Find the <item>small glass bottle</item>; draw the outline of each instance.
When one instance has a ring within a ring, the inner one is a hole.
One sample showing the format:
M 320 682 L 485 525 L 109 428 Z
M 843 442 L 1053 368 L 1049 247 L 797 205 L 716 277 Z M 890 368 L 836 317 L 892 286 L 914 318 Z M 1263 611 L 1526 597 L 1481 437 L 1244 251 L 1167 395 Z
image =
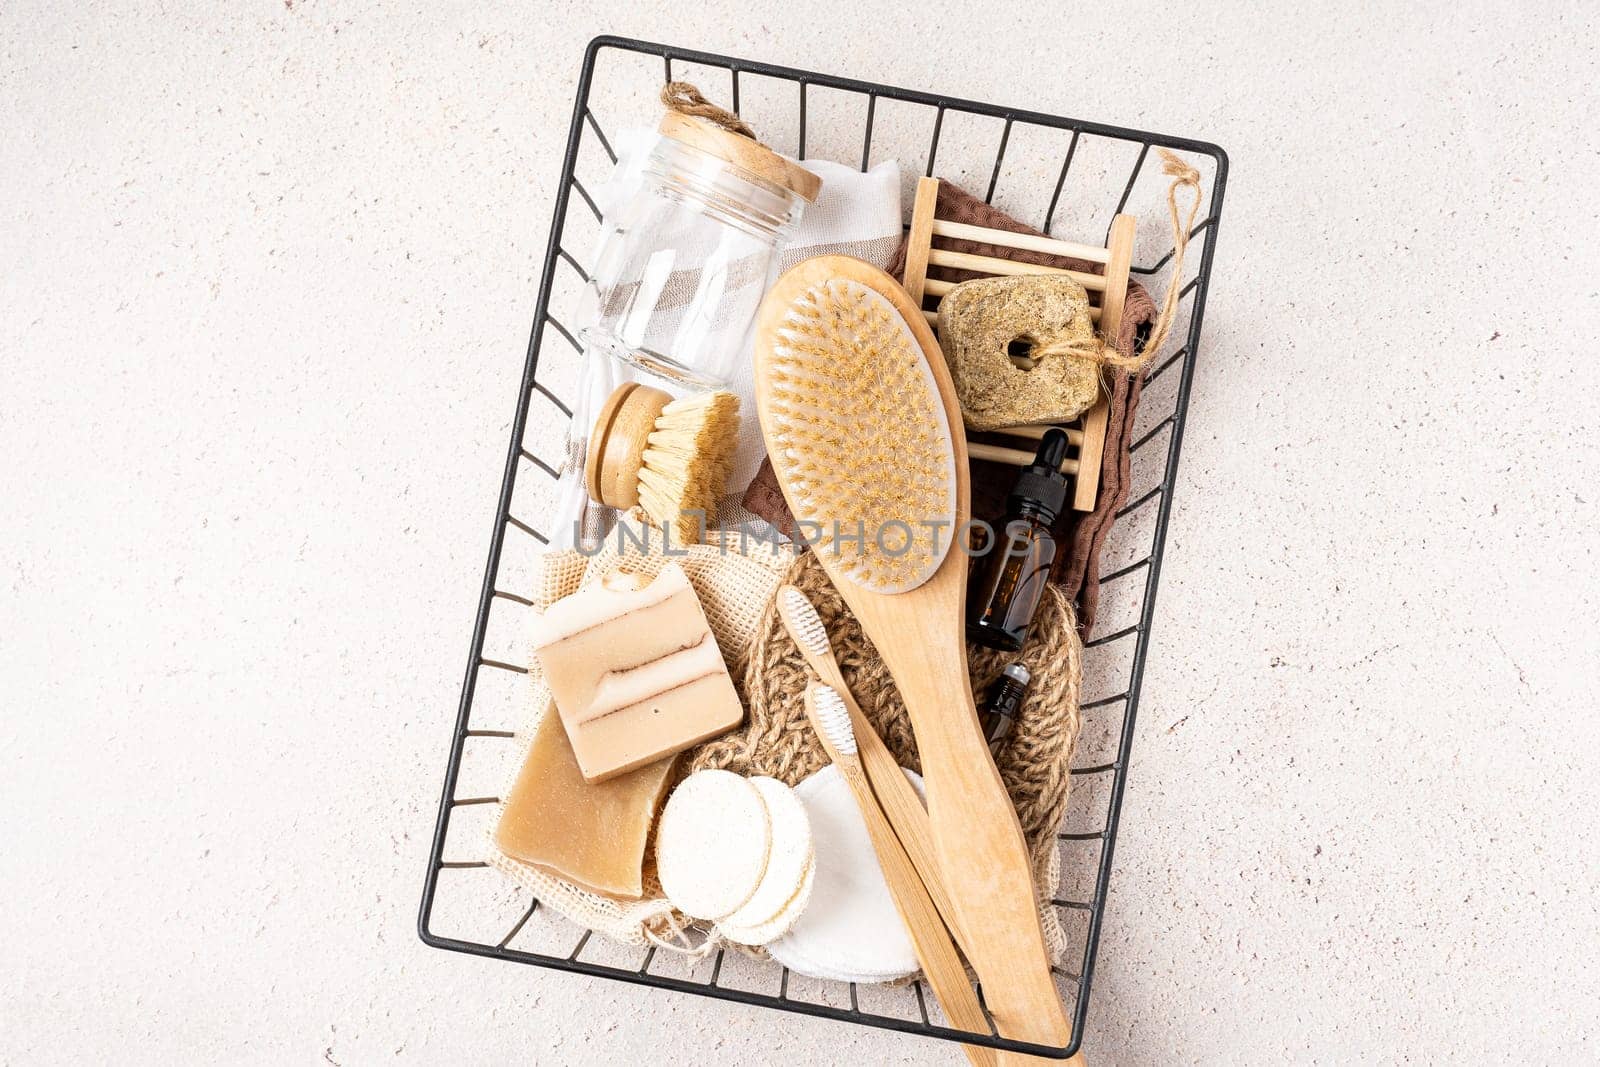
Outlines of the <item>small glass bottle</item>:
M 1065 431 L 1054 428 L 1045 432 L 1032 465 L 1025 467 L 1008 499 L 1005 520 L 974 572 L 969 592 L 967 636 L 980 645 L 1013 653 L 1022 649 L 1054 562 L 1058 546 L 1050 529 L 1066 500 L 1067 478 L 1059 471 L 1067 451 L 1068 439 Z
M 991 753 L 996 755 L 1013 728 L 1031 679 L 1031 673 L 1023 663 L 1013 663 L 1006 667 L 990 692 L 980 715 L 980 723 Z

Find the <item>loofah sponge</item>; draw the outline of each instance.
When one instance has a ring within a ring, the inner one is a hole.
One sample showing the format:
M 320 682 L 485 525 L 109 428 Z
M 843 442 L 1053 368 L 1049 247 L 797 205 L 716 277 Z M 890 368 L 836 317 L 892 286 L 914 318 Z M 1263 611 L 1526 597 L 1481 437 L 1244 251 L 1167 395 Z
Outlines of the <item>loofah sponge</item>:
M 663 809 L 656 831 L 656 854 L 658 873 L 665 895 L 685 914 L 702 919 L 720 919 L 733 914 L 755 894 L 768 867 L 772 837 L 771 819 L 763 798 L 747 780 L 724 770 L 695 773 L 678 786 Z
M 1054 423 L 1073 419 L 1092 406 L 1100 391 L 1098 363 L 1082 356 L 1048 352 L 1050 345 L 1093 342 L 1094 334 L 1086 291 L 1077 281 L 1059 274 L 984 278 L 959 284 L 944 297 L 939 310 L 940 337 L 968 429 L 979 431 L 1035 423 Z

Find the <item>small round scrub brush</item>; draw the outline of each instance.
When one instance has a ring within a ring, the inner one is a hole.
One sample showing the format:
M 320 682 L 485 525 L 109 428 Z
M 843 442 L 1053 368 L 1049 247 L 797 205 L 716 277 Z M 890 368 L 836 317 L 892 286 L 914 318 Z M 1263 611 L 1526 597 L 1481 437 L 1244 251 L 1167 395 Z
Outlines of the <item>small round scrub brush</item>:
M 586 486 L 591 497 L 605 505 L 626 510 L 638 506 L 653 523 L 670 532 L 674 544 L 696 544 L 704 527 L 713 521 L 728 478 L 739 425 L 739 400 L 733 393 L 716 391 L 674 400 L 665 391 L 634 383 L 625 383 L 609 396 L 590 435 L 585 466 Z

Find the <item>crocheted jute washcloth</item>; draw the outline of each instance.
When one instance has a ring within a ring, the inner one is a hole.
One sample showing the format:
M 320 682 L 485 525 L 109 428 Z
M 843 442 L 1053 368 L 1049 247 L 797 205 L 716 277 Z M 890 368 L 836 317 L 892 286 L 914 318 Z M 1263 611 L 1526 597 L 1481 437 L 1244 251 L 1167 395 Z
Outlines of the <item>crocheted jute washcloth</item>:
M 1051 960 L 1059 962 L 1067 943 L 1053 904 L 1060 875 L 1056 834 L 1066 809 L 1070 779 L 1069 767 L 1080 724 L 1081 647 L 1068 594 L 1052 583 L 1036 614 L 1027 649 L 1020 656 L 968 645 L 969 668 L 976 693 L 983 694 L 1009 663 L 1021 661 L 1032 673 L 1032 681 L 1011 732 L 996 755 L 996 765 L 1017 812 L 1030 852 L 1041 920 Z M 774 597 L 759 623 L 742 682 L 749 710 L 744 727 L 691 750 L 679 773 L 715 768 L 777 778 L 792 785 L 824 767 L 829 760 L 804 712 L 803 697 L 811 678 L 807 664 L 781 622 Z M 803 590 L 822 618 L 849 690 L 902 766 L 921 771 L 909 716 L 891 677 L 864 632 L 810 551 L 797 558 L 785 580 Z

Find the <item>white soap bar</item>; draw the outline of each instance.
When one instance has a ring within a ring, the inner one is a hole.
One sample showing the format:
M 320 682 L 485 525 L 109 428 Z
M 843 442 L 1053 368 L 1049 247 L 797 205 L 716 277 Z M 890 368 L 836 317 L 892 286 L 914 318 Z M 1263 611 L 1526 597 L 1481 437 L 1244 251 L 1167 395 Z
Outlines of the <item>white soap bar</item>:
M 665 565 L 655 580 L 643 585 L 631 576 L 618 574 L 556 602 L 532 623 L 532 643 L 584 779 L 595 783 L 661 759 L 736 727 L 743 718 L 743 709 L 700 604 L 681 566 Z

